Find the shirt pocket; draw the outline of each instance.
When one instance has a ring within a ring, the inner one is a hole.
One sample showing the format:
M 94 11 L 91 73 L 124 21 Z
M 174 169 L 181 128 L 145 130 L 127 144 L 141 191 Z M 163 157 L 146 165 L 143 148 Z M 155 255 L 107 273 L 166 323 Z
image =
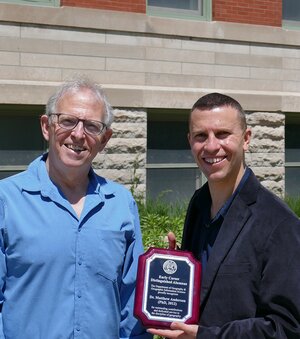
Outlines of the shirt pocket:
M 115 282 L 122 273 L 123 265 L 126 253 L 126 239 L 124 231 L 119 231 L 97 230 L 94 235 L 90 239 L 88 246 L 89 260 L 91 270 L 100 277 Z

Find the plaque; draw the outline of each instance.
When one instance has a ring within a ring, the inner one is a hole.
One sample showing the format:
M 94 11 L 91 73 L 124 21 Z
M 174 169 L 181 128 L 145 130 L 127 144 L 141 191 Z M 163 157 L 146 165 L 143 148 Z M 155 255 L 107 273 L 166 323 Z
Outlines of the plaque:
M 139 257 L 134 310 L 134 315 L 142 322 L 145 327 L 162 328 L 169 328 L 172 321 L 183 322 L 189 324 L 197 324 L 199 319 L 200 299 L 201 263 L 195 259 L 191 252 L 150 247 L 147 252 Z

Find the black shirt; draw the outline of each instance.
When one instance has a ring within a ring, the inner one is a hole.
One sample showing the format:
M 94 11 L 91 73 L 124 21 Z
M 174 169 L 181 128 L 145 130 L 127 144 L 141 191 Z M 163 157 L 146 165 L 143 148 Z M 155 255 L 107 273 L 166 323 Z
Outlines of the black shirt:
M 202 206 L 203 210 L 202 217 L 198 219 L 200 232 L 199 237 L 199 257 L 201 261 L 202 265 L 202 272 L 205 272 L 208 260 L 219 231 L 221 227 L 226 214 L 230 207 L 234 199 L 243 186 L 250 174 L 251 170 L 247 167 L 241 180 L 238 186 L 234 192 L 228 200 L 224 204 L 212 220 L 210 216 L 211 204 L 211 199 L 210 195 L 204 207 Z

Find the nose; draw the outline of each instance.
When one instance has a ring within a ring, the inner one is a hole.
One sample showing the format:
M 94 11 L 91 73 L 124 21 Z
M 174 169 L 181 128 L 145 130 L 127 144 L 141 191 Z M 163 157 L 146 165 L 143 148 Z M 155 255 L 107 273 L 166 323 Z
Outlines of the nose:
M 220 142 L 218 138 L 213 134 L 210 134 L 207 139 L 204 148 L 205 146 L 205 150 L 209 152 L 213 152 L 217 151 L 220 147 Z
M 86 135 L 85 134 L 83 123 L 82 121 L 79 121 L 75 128 L 73 129 L 71 134 L 76 137 L 78 138 L 82 138 Z

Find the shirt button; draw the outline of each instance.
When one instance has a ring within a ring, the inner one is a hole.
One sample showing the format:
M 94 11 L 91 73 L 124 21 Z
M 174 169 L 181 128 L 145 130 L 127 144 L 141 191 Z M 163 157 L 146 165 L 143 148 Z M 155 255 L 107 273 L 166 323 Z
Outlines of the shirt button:
M 77 326 L 76 331 L 78 331 L 79 333 L 80 329 L 79 326 L 78 328 Z
M 78 293 L 77 297 L 80 298 L 81 298 L 81 293 Z
M 81 266 L 82 265 L 82 261 L 79 261 L 78 264 L 79 265 Z

